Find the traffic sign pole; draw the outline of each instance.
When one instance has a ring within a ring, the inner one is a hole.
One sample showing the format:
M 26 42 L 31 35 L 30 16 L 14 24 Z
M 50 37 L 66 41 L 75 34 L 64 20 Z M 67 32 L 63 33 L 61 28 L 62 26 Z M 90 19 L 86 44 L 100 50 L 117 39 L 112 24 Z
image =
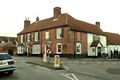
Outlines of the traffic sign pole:
M 47 62 L 47 54 L 46 49 L 46 45 L 44 45 L 45 51 L 45 53 L 43 55 L 43 62 Z

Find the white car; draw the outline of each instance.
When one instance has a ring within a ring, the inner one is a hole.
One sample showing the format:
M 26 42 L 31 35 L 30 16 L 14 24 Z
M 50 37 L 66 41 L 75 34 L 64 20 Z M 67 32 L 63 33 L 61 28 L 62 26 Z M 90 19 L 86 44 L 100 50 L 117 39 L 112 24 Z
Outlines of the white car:
M 11 56 L 7 53 L 0 53 L 0 73 L 8 73 L 10 75 L 13 73 L 16 68 L 15 67 L 15 62 Z

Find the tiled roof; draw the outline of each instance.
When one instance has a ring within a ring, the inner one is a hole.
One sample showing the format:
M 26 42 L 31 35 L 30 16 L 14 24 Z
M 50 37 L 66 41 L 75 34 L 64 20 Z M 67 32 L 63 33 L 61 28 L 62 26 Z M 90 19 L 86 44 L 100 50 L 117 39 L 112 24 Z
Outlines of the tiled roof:
M 101 47 L 102 46 L 103 46 L 100 41 L 93 41 L 90 46 L 91 47 L 97 47 L 100 42 Z
M 16 47 L 14 44 L 10 43 L 0 43 L 0 47 Z
M 0 36 L 0 43 L 11 43 L 15 45 L 16 45 L 17 37 L 12 37 Z
M 48 29 L 53 28 L 61 27 L 65 25 L 68 25 L 69 26 L 71 30 L 75 30 L 85 32 L 98 34 L 102 34 L 102 30 L 96 25 L 84 22 L 76 19 L 69 15 L 70 14 L 65 13 L 60 15 L 58 16 L 60 17 L 56 18 L 52 17 L 47 19 L 41 20 L 37 22 L 35 22 L 31 24 L 25 28 L 19 33 L 18 34 L 18 35 L 32 32 L 37 31 Z
M 118 34 L 108 32 L 104 32 L 104 33 L 107 37 L 107 44 L 112 45 L 120 45 L 120 35 Z

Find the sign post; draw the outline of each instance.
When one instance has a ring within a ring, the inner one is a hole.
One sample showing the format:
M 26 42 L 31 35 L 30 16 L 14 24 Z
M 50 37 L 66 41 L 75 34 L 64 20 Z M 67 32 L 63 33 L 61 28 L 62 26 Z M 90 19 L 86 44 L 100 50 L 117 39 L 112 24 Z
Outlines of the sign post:
M 47 47 L 47 53 L 48 57 L 47 55 L 48 59 L 48 63 L 50 63 L 50 58 L 49 60 L 50 56 L 50 53 L 51 55 L 52 51 L 50 47 L 51 47 L 52 43 L 53 42 L 49 41 L 46 43 Z
M 43 55 L 43 62 L 47 62 L 47 54 L 46 49 L 46 45 L 47 44 L 43 45 L 45 50 L 45 53 Z
M 55 55 L 54 58 L 54 68 L 60 68 L 60 56 L 59 55 Z

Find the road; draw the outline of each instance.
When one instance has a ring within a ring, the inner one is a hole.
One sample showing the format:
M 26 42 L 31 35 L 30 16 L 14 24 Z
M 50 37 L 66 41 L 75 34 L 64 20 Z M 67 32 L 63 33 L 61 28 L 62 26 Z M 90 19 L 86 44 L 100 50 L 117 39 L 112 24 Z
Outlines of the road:
M 16 69 L 12 76 L 4 75 L 0 75 L 0 80 L 119 80 L 120 78 L 120 61 L 88 61 L 75 60 L 63 59 L 62 61 L 63 67 L 64 65 L 65 70 L 54 70 L 44 67 L 38 65 L 25 63 L 27 61 L 35 61 L 35 62 L 39 61 L 40 58 L 36 57 L 37 58 L 33 57 L 14 57 L 14 58 L 16 61 Z

